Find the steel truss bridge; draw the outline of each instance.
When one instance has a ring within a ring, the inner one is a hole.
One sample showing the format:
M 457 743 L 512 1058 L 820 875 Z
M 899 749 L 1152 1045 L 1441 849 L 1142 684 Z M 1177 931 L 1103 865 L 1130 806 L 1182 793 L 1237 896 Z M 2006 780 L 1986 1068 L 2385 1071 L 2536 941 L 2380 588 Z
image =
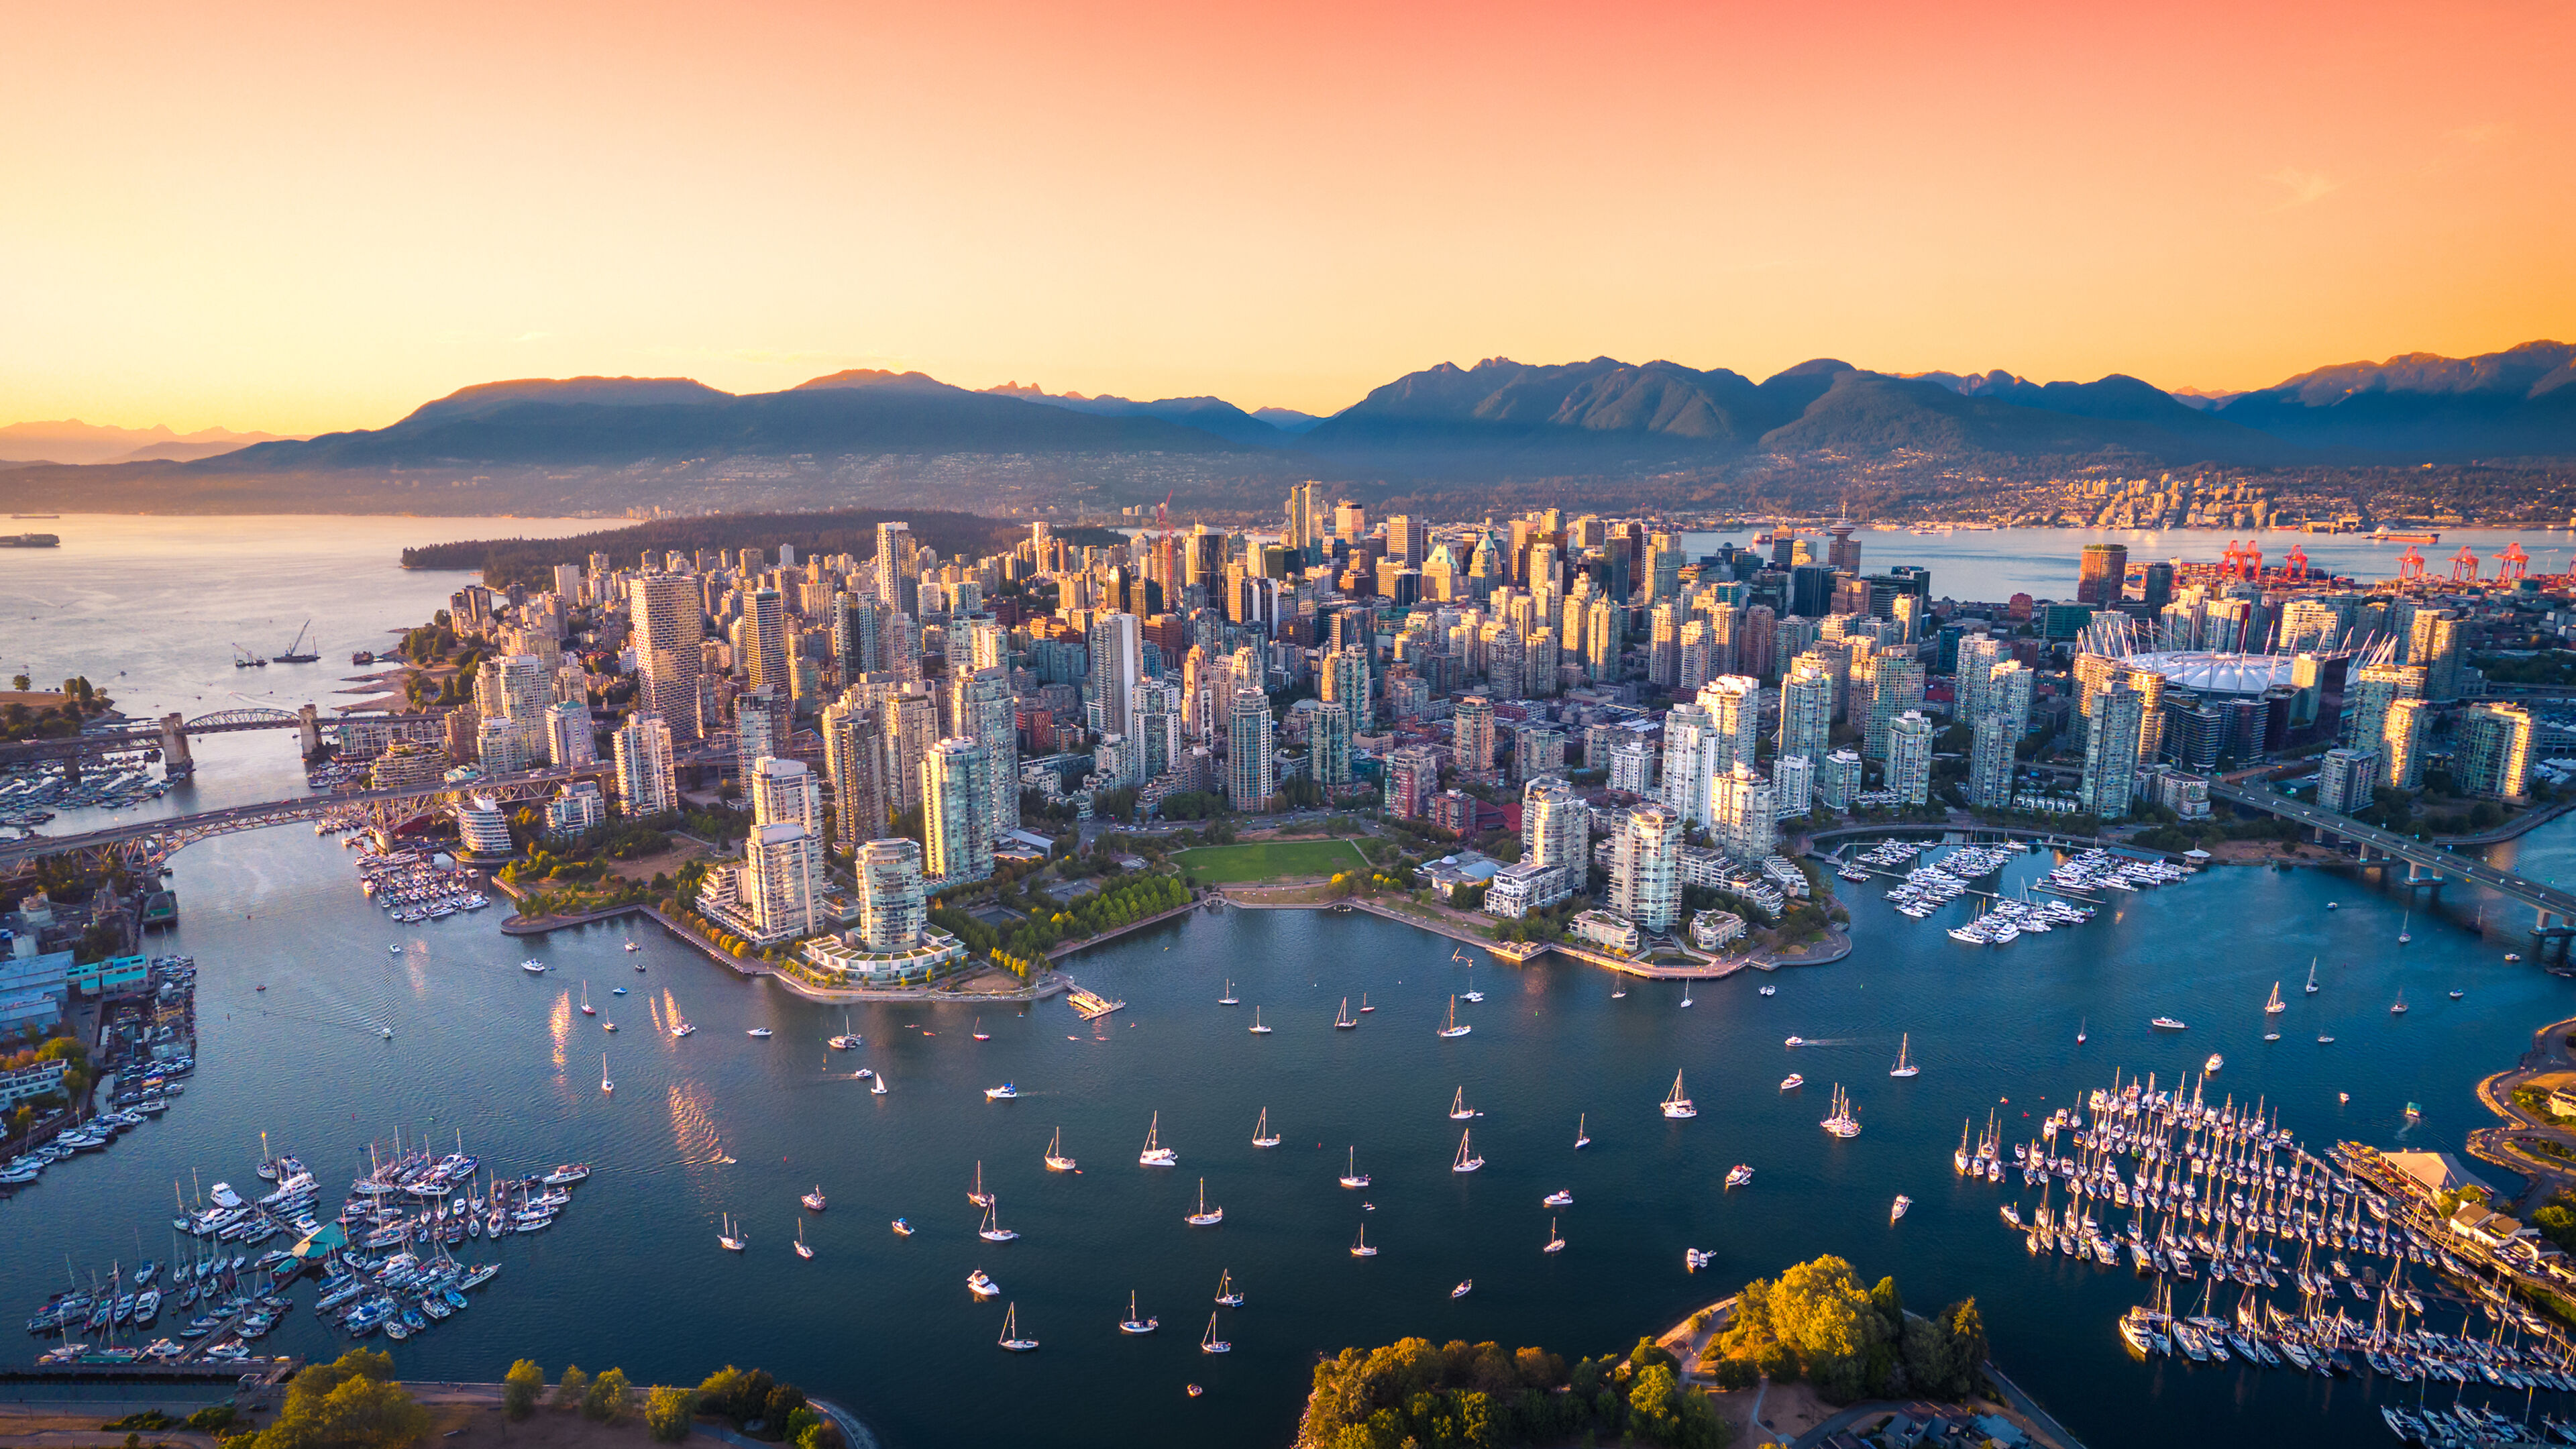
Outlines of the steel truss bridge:
M 167 773 L 180 777 L 194 770 L 189 741 L 194 736 L 247 731 L 296 729 L 302 753 L 309 759 L 318 752 L 326 734 L 350 725 L 414 726 L 440 723 L 444 717 L 435 714 L 365 715 L 325 721 L 310 703 L 292 711 L 261 707 L 227 709 L 189 720 L 174 712 L 154 722 L 136 722 L 62 738 L 0 744 L 0 765 L 52 760 L 63 760 L 76 778 L 83 767 L 122 753 L 159 750 Z
M 420 787 L 325 794 L 235 807 L 190 815 L 135 821 L 81 834 L 29 837 L 0 842 L 0 879 L 29 872 L 46 859 L 67 859 L 78 868 L 94 871 L 119 866 L 138 879 L 150 875 L 179 848 L 214 836 L 324 818 L 350 819 L 388 836 L 434 816 L 470 794 L 508 805 L 546 798 L 567 781 L 605 776 L 605 764 L 568 769 L 557 768 Z

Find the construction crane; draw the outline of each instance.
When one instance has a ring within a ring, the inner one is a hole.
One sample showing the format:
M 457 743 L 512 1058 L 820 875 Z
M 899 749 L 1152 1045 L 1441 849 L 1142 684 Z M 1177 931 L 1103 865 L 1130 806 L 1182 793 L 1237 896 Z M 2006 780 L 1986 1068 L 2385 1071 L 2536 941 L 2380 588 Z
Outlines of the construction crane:
M 2480 578 L 2481 561 L 2470 546 L 2464 544 L 2452 561 L 2451 580 L 2456 583 L 2476 582 Z

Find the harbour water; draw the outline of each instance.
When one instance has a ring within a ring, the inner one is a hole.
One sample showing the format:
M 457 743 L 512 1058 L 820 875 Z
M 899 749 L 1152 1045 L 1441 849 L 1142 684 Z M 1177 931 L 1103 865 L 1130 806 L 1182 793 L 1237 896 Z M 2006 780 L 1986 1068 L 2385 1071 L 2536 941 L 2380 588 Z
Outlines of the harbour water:
M 967 1007 L 882 1007 L 851 1015 L 860 1050 L 828 1051 L 843 1016 L 734 975 L 650 931 L 598 926 L 529 944 L 497 935 L 497 910 L 398 929 L 365 902 L 339 845 L 295 827 L 213 839 L 175 857 L 183 922 L 154 946 L 198 958 L 201 1067 L 172 1111 L 0 1204 L 0 1309 L 29 1313 L 72 1272 L 169 1254 L 173 1183 L 248 1180 L 262 1133 L 317 1168 L 333 1205 L 373 1140 L 456 1138 L 505 1173 L 591 1161 L 578 1211 L 547 1233 L 469 1252 L 507 1265 L 468 1313 L 392 1350 L 408 1375 L 491 1380 L 520 1355 L 667 1382 L 755 1363 L 856 1408 L 893 1448 L 991 1442 L 1168 1446 L 1285 1441 L 1317 1354 L 1414 1334 L 1610 1352 L 1763 1274 L 1824 1251 L 1899 1280 L 1917 1307 L 1975 1294 L 2003 1365 L 2095 1449 L 2167 1443 L 2385 1442 L 2366 1381 L 2131 1361 L 2111 1325 L 2146 1286 L 2128 1273 L 2029 1258 L 1994 1213 L 2007 1189 L 1960 1183 L 1948 1161 L 1964 1118 L 2028 1128 L 2121 1069 L 2172 1081 L 2222 1052 L 2215 1092 L 2266 1098 L 2313 1148 L 2340 1138 L 2452 1151 L 2486 1119 L 2469 1088 L 2567 1010 L 2564 984 L 2501 955 L 2529 949 L 2518 912 L 2412 920 L 2413 945 L 2398 947 L 2400 903 L 2348 872 L 2227 869 L 2113 901 L 2094 924 L 1982 949 L 1948 939 L 1964 903 L 1918 923 L 1853 887 L 1855 953 L 1843 964 L 1676 990 L 1558 965 L 1477 968 L 1465 1039 L 1432 1034 L 1464 972 L 1446 941 L 1364 915 L 1234 911 L 1153 927 L 1071 961 L 1082 982 L 1130 1006 L 1092 1026 L 1059 1001 L 977 1017 Z M 196 683 L 194 639 L 216 642 L 201 688 L 224 690 L 224 620 L 182 597 L 224 587 L 229 540 L 92 563 L 117 583 L 112 608 L 55 611 L 10 646 L 54 673 L 131 671 L 130 700 Z M 353 636 L 421 619 L 459 580 L 395 571 L 390 538 L 316 543 L 342 553 L 258 617 L 340 613 Z M 302 789 L 290 748 L 259 734 L 212 741 L 191 807 Z M 2554 825 L 2510 847 L 2529 871 L 2576 877 L 2576 827 Z M 307 1289 L 265 1352 L 331 1353 Z M 965 1196 L 978 1160 L 1018 1243 L 984 1244 Z M 1196 1350 L 1221 1271 L 1249 1300 L 1221 1318 L 1228 1356 Z M 1815 1125 L 1836 1082 L 1851 1090 L 1864 1132 L 1837 1142 Z M 454 536 L 537 530 L 525 520 L 383 521 Z M 1180 1167 L 1146 1171 L 1134 1159 L 1153 1111 Z M 831 1205 L 804 1225 L 815 1259 L 794 1256 L 798 1194 L 820 1184 Z M 1042 1351 L 1013 1357 L 993 1346 L 1008 1303 Z M 1701 1110 L 1683 1123 L 1655 1111 L 1678 1068 Z M 1143 1340 L 1117 1334 L 1130 1288 L 1164 1330 Z M 1356 1032 L 1331 1029 L 1335 1006 L 1364 992 L 1376 1008 Z M 1038 1159 L 1058 1125 L 1080 1174 L 1048 1174 Z M 2284 981 L 2283 1042 L 2264 1044 L 2261 1002 Z M 728 1255 L 714 1241 L 720 1213 L 742 1219 L 750 1251 Z M 1335 1185 L 1348 1144 L 1376 1181 L 1356 1192 Z M 1185 1226 L 1202 1174 L 1223 1226 Z M 683 1041 L 656 1030 L 649 999 L 701 1028 Z M 977 1305 L 962 1280 L 980 1265 L 1005 1295 Z M 1488 1165 L 1449 1171 L 1462 1125 Z M 1923 1075 L 1886 1077 L 1902 1032 Z M 584 980 L 615 1035 L 573 1008 Z M 1249 1145 L 1263 1107 L 1283 1145 Z M 1686 1275 L 1683 1248 L 1711 1249 L 1714 1267 Z M 852 1074 L 862 1064 L 889 1074 L 882 1098 Z M 1736 1162 L 1757 1169 L 1748 1188 L 1720 1186 Z M 1363 1219 L 1378 1258 L 1347 1254 Z M 2158 1013 L 2191 1023 L 2179 1036 L 2147 1029 Z M 1008 1080 L 1023 1096 L 988 1104 L 982 1090 Z M 1551 1215 L 1570 1246 L 1541 1255 Z M 1478 1120 L 1446 1115 L 1460 1086 Z M 2297 992 L 2312 958 L 2325 991 Z M 597 1089 L 603 1048 L 618 1090 Z M 1215 1004 L 1228 976 L 1244 1006 Z M 1579 1113 L 1595 1145 L 1571 1149 Z

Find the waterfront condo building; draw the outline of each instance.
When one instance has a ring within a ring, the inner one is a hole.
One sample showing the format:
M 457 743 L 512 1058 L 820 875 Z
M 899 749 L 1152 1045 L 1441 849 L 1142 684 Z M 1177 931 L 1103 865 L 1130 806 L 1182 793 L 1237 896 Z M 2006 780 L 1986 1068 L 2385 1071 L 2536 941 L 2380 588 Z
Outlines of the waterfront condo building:
M 753 808 L 754 825 L 789 823 L 800 825 L 819 840 L 822 835 L 822 813 L 819 783 L 803 761 L 772 756 L 756 761 L 746 792 Z
M 1679 814 L 1663 805 L 1648 803 L 1631 808 L 1620 816 L 1612 844 L 1609 895 L 1610 910 L 1650 935 L 1668 934 L 1678 919 L 1680 897 L 1679 864 L 1683 825 Z
M 649 714 L 637 714 L 613 736 L 616 793 L 621 811 L 630 818 L 644 818 L 665 814 L 680 807 L 673 766 L 672 731 L 662 719 Z
M 1428 745 L 1408 745 L 1392 750 L 1386 757 L 1385 805 L 1390 814 L 1399 820 L 1427 819 L 1430 801 L 1438 791 L 1439 753 Z
M 2467 711 L 2457 726 L 2456 771 L 2461 789 L 2473 794 L 2490 796 L 2517 803 L 2526 799 L 2535 734 L 2534 720 L 2527 710 L 2516 704 L 2480 704 Z
M 2131 688 L 2125 680 L 2114 680 L 2098 695 L 2086 737 L 2085 762 L 2078 791 L 2082 811 L 2105 821 L 2127 817 L 2140 756 L 2140 741 L 2146 696 Z
M 1232 808 L 1248 812 L 1266 810 L 1277 791 L 1274 756 L 1275 721 L 1266 694 L 1256 685 L 1240 685 L 1235 689 L 1228 716 L 1227 796 Z
M 2382 717 L 2378 749 L 2384 765 L 2384 782 L 2397 789 L 2415 790 L 2422 787 L 2432 716 L 2431 704 L 2423 699 L 2401 698 L 2389 700 Z
M 1862 790 L 1863 762 L 1857 753 L 1847 749 L 1839 749 L 1827 754 L 1817 773 L 1816 795 L 1828 808 L 1838 811 L 1849 810 Z
M 928 875 L 945 886 L 987 879 L 993 872 L 993 836 L 984 753 L 981 744 L 970 737 L 953 737 L 938 741 L 928 752 L 922 767 L 922 805 Z
M 1774 819 L 1787 819 L 1807 814 L 1813 807 L 1816 768 L 1813 762 L 1802 756 L 1789 755 L 1774 758 L 1772 773 Z
M 1738 862 L 1759 862 L 1774 853 L 1777 837 L 1774 790 L 1771 781 L 1758 773 L 1748 761 L 1739 760 L 1712 781 L 1709 833 L 1715 847 Z
M 781 823 L 754 827 L 747 843 L 747 856 L 743 879 L 745 904 L 756 942 L 765 945 L 813 934 L 817 927 L 817 903 L 824 881 L 821 842 L 801 824 Z
M 880 953 L 904 952 L 917 944 L 927 924 L 922 846 L 905 837 L 868 840 L 858 851 L 856 869 L 862 911 L 861 938 L 868 951 Z
M 2337 748 L 2328 750 L 2320 760 L 2316 802 L 2319 808 L 2336 813 L 2349 814 L 2373 803 L 2379 758 L 2373 751 Z
M 547 836 L 557 841 L 568 840 L 582 835 L 605 824 L 607 817 L 607 802 L 595 780 L 578 780 L 565 783 L 548 802 L 545 816 Z
M 454 809 L 462 853 L 486 859 L 504 859 L 515 854 L 506 813 L 490 796 L 461 797 Z
M 1990 711 L 1975 719 L 1972 735 L 1970 769 L 1967 792 L 1970 803 L 1977 808 L 1999 810 L 2011 806 L 2018 739 L 2005 716 Z
M 1892 720 L 1889 729 L 1886 771 L 1886 787 L 1896 793 L 1902 804 L 1921 805 L 1929 802 L 1934 733 L 1930 720 L 1918 711 L 1909 710 Z

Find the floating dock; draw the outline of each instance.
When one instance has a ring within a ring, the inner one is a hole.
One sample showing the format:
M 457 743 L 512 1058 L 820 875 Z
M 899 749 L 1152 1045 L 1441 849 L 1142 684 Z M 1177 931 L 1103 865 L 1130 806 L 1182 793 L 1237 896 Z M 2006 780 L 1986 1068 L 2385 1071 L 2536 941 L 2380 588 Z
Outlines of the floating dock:
M 1069 998 L 1075 1010 L 1086 1020 L 1094 1020 L 1122 1009 L 1127 1004 L 1122 1001 L 1111 1001 L 1078 985 L 1071 989 Z

